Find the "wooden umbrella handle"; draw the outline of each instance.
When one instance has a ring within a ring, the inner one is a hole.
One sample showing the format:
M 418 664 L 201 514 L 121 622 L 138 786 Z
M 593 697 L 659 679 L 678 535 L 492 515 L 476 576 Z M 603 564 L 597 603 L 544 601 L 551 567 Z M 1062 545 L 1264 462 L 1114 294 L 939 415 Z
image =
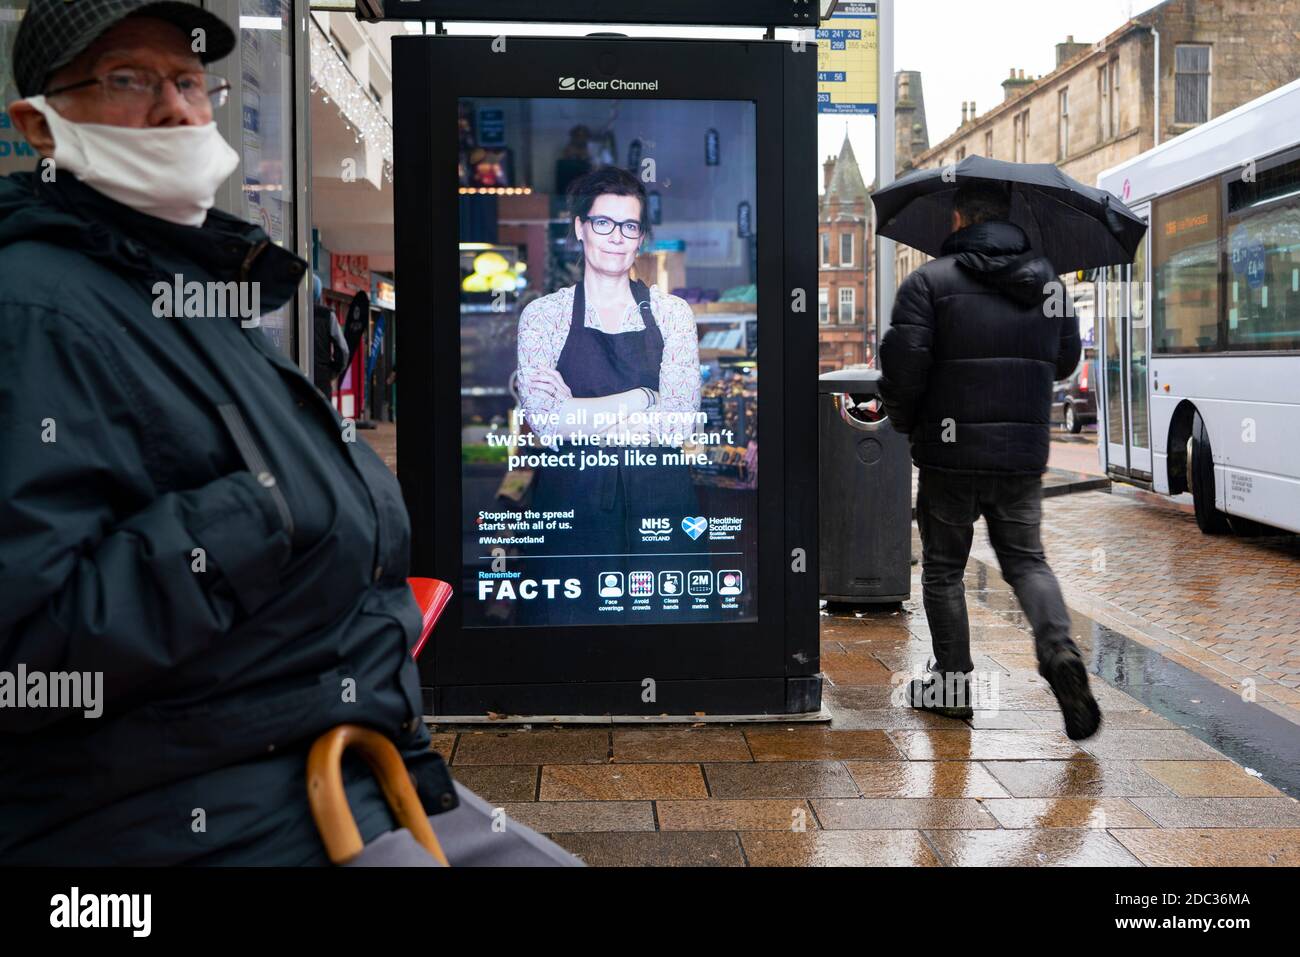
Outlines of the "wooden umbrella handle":
M 353 724 L 342 724 L 324 733 L 313 744 L 307 760 L 307 782 L 309 805 L 328 856 L 334 865 L 349 863 L 361 853 L 364 843 L 348 803 L 342 777 L 342 757 L 350 749 L 355 749 L 376 775 L 387 802 L 399 825 L 408 829 L 418 842 L 445 867 L 449 865 L 430 824 L 399 752 L 390 740 L 374 730 Z

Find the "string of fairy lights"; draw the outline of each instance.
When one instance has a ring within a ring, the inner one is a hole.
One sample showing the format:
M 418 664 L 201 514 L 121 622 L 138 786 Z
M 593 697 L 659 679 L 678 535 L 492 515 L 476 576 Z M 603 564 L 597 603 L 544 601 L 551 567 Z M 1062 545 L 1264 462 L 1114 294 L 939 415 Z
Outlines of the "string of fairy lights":
M 336 106 L 348 132 L 353 134 L 355 143 L 366 141 L 380 154 L 384 179 L 391 184 L 393 180 L 393 135 L 392 126 L 380 107 L 351 71 L 344 54 L 312 20 L 317 29 L 310 30 L 311 80 L 310 88 L 313 94 L 321 96 L 324 104 Z

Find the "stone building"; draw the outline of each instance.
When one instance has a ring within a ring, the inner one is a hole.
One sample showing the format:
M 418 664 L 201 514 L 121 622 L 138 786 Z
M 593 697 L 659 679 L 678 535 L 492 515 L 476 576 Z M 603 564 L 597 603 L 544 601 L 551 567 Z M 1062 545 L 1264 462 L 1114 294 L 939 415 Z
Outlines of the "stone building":
M 874 284 L 869 278 L 875 271 L 868 269 L 874 255 L 872 220 L 868 191 L 847 133 L 839 155 L 824 162 L 824 192 L 820 200 L 818 250 L 819 275 L 818 302 L 819 373 L 872 362 L 872 350 L 868 344 L 874 342 L 873 303 Z
M 964 104 L 961 125 L 942 141 L 910 159 L 917 168 L 941 167 L 973 154 L 1021 162 L 1051 162 L 1084 184 L 1095 184 L 1099 173 L 1300 76 L 1300 0 L 1169 0 L 1128 21 L 1097 43 L 1081 43 L 1070 37 L 1056 48 L 1056 69 L 1041 77 L 1028 77 L 1014 68 L 1003 82 L 1004 101 L 978 115 L 974 103 Z M 899 283 L 928 257 L 899 245 L 895 279 Z M 1090 284 L 1075 285 L 1076 302 L 1091 302 Z M 1154 95 L 1158 57 L 1159 98 Z

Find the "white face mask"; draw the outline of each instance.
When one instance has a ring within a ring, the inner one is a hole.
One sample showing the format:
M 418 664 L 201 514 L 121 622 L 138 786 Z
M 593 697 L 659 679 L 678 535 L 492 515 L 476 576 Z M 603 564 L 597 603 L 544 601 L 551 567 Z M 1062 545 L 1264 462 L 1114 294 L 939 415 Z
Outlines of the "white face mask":
M 25 99 L 46 118 L 54 141 L 54 161 L 56 173 L 66 171 L 103 194 L 143 213 L 178 224 L 200 226 L 215 201 L 216 190 L 238 166 L 239 156 L 219 134 L 215 122 L 200 126 L 134 128 L 67 121 L 40 95 Z

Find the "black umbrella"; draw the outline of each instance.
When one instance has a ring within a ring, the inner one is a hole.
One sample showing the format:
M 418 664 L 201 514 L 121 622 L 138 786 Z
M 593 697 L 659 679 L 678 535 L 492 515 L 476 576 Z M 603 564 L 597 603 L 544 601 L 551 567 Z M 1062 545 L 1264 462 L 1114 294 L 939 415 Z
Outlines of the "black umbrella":
M 878 223 L 877 233 L 937 257 L 951 229 L 952 201 L 959 186 L 974 182 L 1006 185 L 1011 191 L 1011 221 L 1025 230 L 1032 248 L 1047 258 L 1059 274 L 1131 262 L 1147 227 L 1119 198 L 1104 190 L 1079 183 L 1051 164 L 1020 164 L 971 155 L 953 166 L 915 171 L 873 194 Z

